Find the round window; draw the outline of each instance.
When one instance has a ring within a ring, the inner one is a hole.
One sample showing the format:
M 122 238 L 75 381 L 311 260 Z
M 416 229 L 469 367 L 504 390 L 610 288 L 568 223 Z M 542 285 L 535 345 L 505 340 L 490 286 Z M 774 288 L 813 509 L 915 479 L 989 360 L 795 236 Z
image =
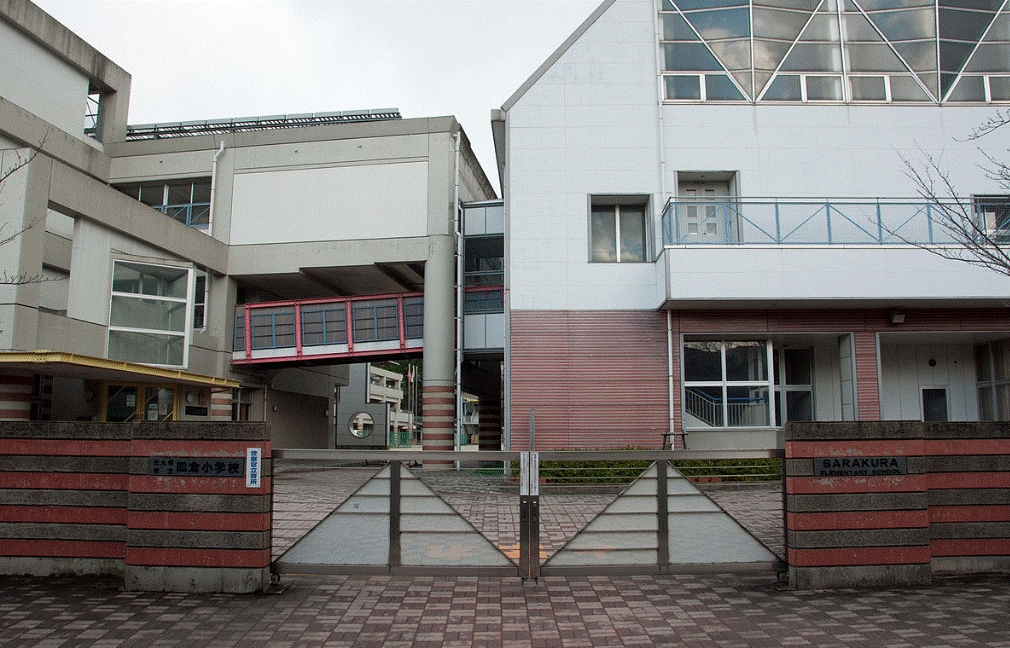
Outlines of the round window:
M 360 412 L 355 414 L 350 418 L 348 426 L 351 434 L 358 438 L 366 438 L 372 434 L 374 427 L 374 421 L 371 415 L 365 412 Z

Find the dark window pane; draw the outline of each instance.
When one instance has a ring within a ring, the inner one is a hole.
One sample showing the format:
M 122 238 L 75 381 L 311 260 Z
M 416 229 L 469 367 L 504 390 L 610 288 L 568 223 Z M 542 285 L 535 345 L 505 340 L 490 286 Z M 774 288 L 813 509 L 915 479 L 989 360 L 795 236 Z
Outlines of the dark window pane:
M 840 101 L 842 98 L 841 78 L 832 76 L 810 76 L 806 78 L 807 95 L 807 99 L 811 101 Z
M 958 101 L 985 102 L 984 78 L 980 76 L 963 76 L 957 83 L 948 96 L 946 101 Z
M 646 246 L 645 215 L 644 207 L 630 206 L 620 206 L 621 222 L 621 262 L 644 262 Z
M 198 203 L 205 202 L 210 202 L 211 185 L 210 181 L 198 181 L 193 183 L 193 202 Z
M 799 76 L 793 75 L 779 75 L 771 84 L 764 96 L 764 100 L 800 101 L 802 97 L 801 94 L 801 81 Z
M 744 99 L 739 90 L 727 76 L 721 75 L 706 75 L 706 96 L 708 100 L 742 100 Z
M 591 260 L 595 262 L 616 262 L 617 256 L 616 223 L 614 206 L 593 206 L 591 217 L 591 231 L 592 241 Z
M 695 41 L 699 40 L 697 35 L 686 22 L 683 17 L 678 14 L 663 14 L 663 40 L 690 41 Z
M 723 69 L 703 43 L 663 43 L 665 58 L 665 70 L 674 71 L 717 71 Z
M 192 202 L 192 183 L 188 182 L 183 184 L 170 184 L 168 191 L 168 199 L 167 204 L 173 205 L 186 204 Z
M 684 342 L 684 375 L 685 381 L 722 381 L 721 342 Z
M 148 184 L 140 186 L 140 201 L 152 207 L 160 206 L 164 204 L 164 184 Z
M 700 81 L 700 77 L 696 75 L 686 76 L 681 76 L 664 76 L 666 88 L 666 98 L 672 100 L 700 100 L 701 96 Z
M 786 421 L 813 421 L 813 405 L 812 392 L 808 391 L 785 391 L 787 406 L 787 416 Z
M 685 392 L 685 400 L 683 405 L 684 415 L 684 428 L 707 426 L 712 427 L 722 427 L 724 418 L 722 386 L 711 386 L 709 387 L 686 387 Z
M 750 22 L 749 9 L 744 8 L 713 11 L 701 11 L 687 14 L 688 21 L 694 26 L 704 39 L 708 40 L 732 38 L 745 38 L 750 36 Z
M 808 385 L 812 384 L 812 377 L 811 368 L 812 364 L 811 349 L 786 349 L 784 352 L 784 357 L 786 380 L 786 385 Z
M 991 98 L 994 101 L 1010 101 L 1010 77 L 989 77 L 990 88 Z
M 765 343 L 756 341 L 747 341 L 743 342 L 726 342 L 726 380 L 731 381 L 758 381 L 767 380 L 767 355 Z
M 802 71 L 817 72 L 842 71 L 841 48 L 836 43 L 798 43 L 786 58 L 781 69 L 789 71 Z
M 851 97 L 853 101 L 886 101 L 886 96 L 885 79 L 882 77 L 850 77 L 851 89 Z

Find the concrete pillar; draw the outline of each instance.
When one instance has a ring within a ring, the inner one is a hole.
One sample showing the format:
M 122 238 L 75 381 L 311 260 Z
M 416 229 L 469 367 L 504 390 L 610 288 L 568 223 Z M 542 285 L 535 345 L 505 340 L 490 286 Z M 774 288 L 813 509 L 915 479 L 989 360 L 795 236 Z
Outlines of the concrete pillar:
M 864 421 L 880 421 L 880 415 L 879 370 L 877 338 L 875 332 L 858 332 L 853 334 L 853 344 L 855 356 L 857 415 L 857 420 Z
M 453 236 L 428 236 L 429 246 L 429 255 L 425 268 L 424 299 L 423 395 L 422 408 L 424 450 L 452 450 L 454 445 L 455 407 L 455 248 Z
M 0 420 L 18 420 L 25 421 L 30 420 L 33 386 L 33 379 L 29 376 L 0 375 Z
M 217 421 L 232 421 L 232 408 L 233 390 L 230 388 L 211 388 L 211 419 Z

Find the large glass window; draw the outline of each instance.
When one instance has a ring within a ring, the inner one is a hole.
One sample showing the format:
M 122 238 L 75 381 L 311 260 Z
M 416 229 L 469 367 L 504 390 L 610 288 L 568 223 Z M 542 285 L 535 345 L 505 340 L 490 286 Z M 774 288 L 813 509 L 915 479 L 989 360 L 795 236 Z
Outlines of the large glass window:
M 975 358 L 979 419 L 983 421 L 1010 421 L 1010 340 L 1001 340 L 994 342 L 975 346 Z
M 211 178 L 198 178 L 194 179 L 177 180 L 117 185 L 117 189 L 131 197 L 177 220 L 195 228 L 205 230 L 210 227 Z
M 164 366 L 183 367 L 187 364 L 188 335 L 190 331 L 191 269 L 116 260 L 114 264 L 109 323 L 108 355 L 110 359 Z
M 766 427 L 774 425 L 770 400 L 773 386 L 770 379 L 771 344 L 765 340 L 698 340 L 685 342 L 683 348 L 683 369 L 684 383 L 683 424 L 685 428 Z
M 647 206 L 644 201 L 640 204 L 606 201 L 594 199 L 591 210 L 590 235 L 590 259 L 594 262 L 645 262 L 647 258 Z

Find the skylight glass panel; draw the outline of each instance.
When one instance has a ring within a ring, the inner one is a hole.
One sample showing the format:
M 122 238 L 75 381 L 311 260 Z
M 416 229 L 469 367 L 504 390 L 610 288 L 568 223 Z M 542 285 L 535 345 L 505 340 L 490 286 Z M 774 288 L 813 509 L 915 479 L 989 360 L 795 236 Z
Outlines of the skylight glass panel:
M 685 17 L 705 40 L 712 40 L 742 38 L 750 37 L 750 13 L 748 8 L 744 8 L 726 9 L 714 11 L 701 11 L 685 13 Z
M 947 101 L 952 102 L 985 102 L 985 79 L 981 76 L 962 76 L 947 97 Z
M 703 43 L 663 43 L 665 66 L 665 71 L 715 71 L 723 69 L 713 55 Z
M 698 36 L 681 15 L 677 13 L 668 13 L 663 15 L 663 40 L 670 41 L 695 41 L 700 40 Z

